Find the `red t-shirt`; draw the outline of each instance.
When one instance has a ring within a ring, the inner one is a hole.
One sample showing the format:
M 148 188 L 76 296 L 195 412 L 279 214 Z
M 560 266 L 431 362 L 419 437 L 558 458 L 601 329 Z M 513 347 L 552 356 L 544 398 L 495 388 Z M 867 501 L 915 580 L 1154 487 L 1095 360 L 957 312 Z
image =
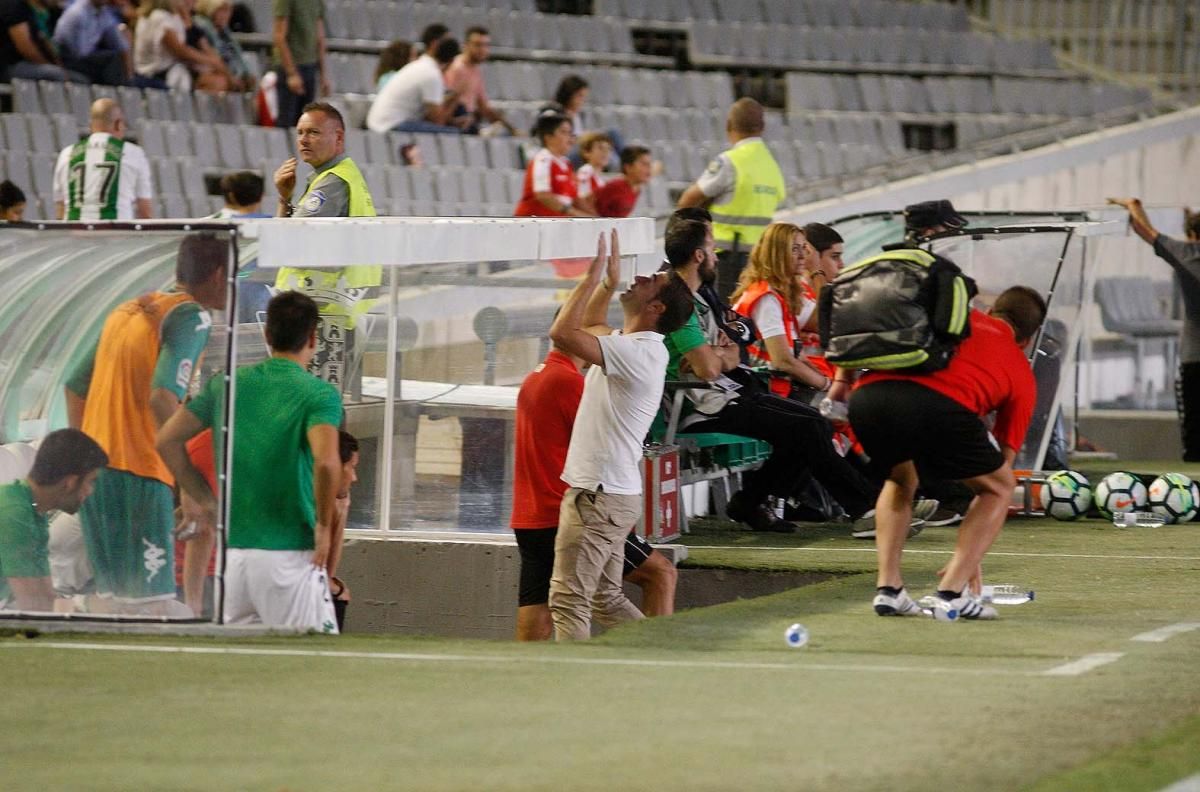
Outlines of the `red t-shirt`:
M 560 503 L 568 485 L 561 479 L 577 410 L 583 394 L 584 376 L 568 356 L 553 349 L 543 363 L 526 377 L 519 390 L 515 421 L 515 441 L 511 527 L 517 530 L 557 527 Z
M 565 210 L 555 211 L 538 201 L 534 194 L 541 192 L 551 192 L 565 204 L 570 204 L 576 198 L 578 187 L 574 171 L 568 159 L 554 156 L 547 148 L 541 148 L 528 165 L 524 182 L 522 196 L 515 209 L 514 217 L 559 217 L 567 215 Z
M 632 212 L 639 198 L 640 190 L 635 189 L 623 178 L 616 178 L 600 187 L 595 192 L 595 202 L 598 215 L 604 217 L 628 217 Z
M 187 443 L 186 448 L 192 463 L 202 474 L 214 493 L 217 491 L 213 434 L 211 429 L 207 429 L 192 437 Z M 177 586 L 182 586 L 182 575 L 186 542 L 175 541 L 175 573 Z M 211 576 L 215 573 L 215 546 L 205 575 Z
M 1022 447 L 1036 401 L 1036 383 L 1028 360 L 1015 341 L 1014 330 L 1006 323 L 972 308 L 970 315 L 971 335 L 962 341 L 947 368 L 929 374 L 911 374 L 881 371 L 868 373 L 860 379 L 858 386 L 886 380 L 906 380 L 913 381 L 952 399 L 981 417 L 995 411 L 997 415 L 992 434 L 1001 445 L 1016 450 Z

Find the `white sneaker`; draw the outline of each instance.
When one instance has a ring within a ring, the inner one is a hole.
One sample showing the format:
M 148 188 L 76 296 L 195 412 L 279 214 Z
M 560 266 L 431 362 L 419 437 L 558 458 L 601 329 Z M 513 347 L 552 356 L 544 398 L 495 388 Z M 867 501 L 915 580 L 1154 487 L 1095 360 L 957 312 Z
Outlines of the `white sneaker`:
M 909 528 L 908 537 L 912 538 L 921 532 L 925 524 L 925 519 L 938 510 L 939 502 L 934 499 L 919 499 L 914 501 L 912 515 Z M 852 531 L 851 536 L 857 539 L 872 539 L 876 538 L 875 509 L 871 509 L 853 522 L 856 530 Z
M 960 596 L 945 602 L 948 608 L 957 611 L 957 618 L 969 620 L 994 620 L 998 618 L 998 612 L 993 606 L 984 604 L 968 591 L 964 590 Z
M 921 616 L 926 614 L 919 604 L 910 597 L 906 590 L 902 588 L 896 596 L 878 593 L 873 600 L 873 607 L 878 616 Z

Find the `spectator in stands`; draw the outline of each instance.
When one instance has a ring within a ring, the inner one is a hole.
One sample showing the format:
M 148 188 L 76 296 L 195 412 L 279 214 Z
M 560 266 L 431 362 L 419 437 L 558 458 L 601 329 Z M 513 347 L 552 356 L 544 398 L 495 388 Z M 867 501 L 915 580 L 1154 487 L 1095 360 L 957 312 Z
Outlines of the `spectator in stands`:
M 301 159 L 314 168 L 302 198 L 294 207 L 291 201 L 296 182 L 297 159 L 289 158 L 276 172 L 274 178 L 279 200 L 277 215 L 285 217 L 374 217 L 376 212 L 372 196 L 359 167 L 345 154 L 345 126 L 340 112 L 329 103 L 315 103 L 305 107 L 297 126 L 296 147 Z M 373 301 L 373 289 L 381 284 L 381 269 L 377 266 L 362 265 L 336 269 L 300 269 L 285 267 L 279 270 L 275 286 L 281 291 L 291 289 L 320 296 L 321 324 L 314 372 L 331 381 L 341 382 L 345 364 L 346 333 L 354 328 L 357 318 L 366 313 Z
M 304 107 L 316 100 L 319 95 L 328 95 L 331 91 L 326 55 L 325 4 L 323 0 L 272 0 L 273 16 L 273 56 L 274 70 L 281 78 L 277 82 L 278 109 L 276 119 L 276 127 L 291 128 L 297 124 Z
M 55 166 L 53 186 L 56 220 L 119 220 L 144 219 L 152 216 L 152 184 L 150 166 L 144 150 L 136 144 L 124 140 L 127 130 L 124 113 L 115 100 L 106 97 L 97 100 L 90 106 L 90 136 L 61 150 Z M 114 171 L 112 163 L 120 163 Z
M 1108 198 L 1109 203 L 1121 206 L 1129 213 L 1130 224 L 1137 235 L 1153 246 L 1155 254 L 1168 263 L 1177 275 L 1184 309 L 1184 316 L 1176 394 L 1184 461 L 1200 461 L 1200 215 L 1185 213 L 1186 239 L 1180 240 L 1163 235 L 1152 225 L 1139 198 Z
M 228 75 L 228 90 L 243 92 L 253 90 L 257 82 L 256 75 L 252 74 L 239 43 L 233 37 L 229 28 L 229 22 L 232 12 L 232 3 L 228 0 L 199 0 L 197 8 L 198 13 L 193 19 L 194 24 L 203 34 L 208 44 L 221 59 Z
M 573 74 L 563 77 L 556 89 L 554 99 L 550 106 L 555 107 L 570 119 L 573 133 L 579 141 L 588 129 L 584 108 L 590 93 L 590 87 L 586 80 L 578 75 Z M 618 151 L 625 145 L 618 129 L 609 129 L 604 131 L 614 151 Z M 584 162 L 581 151 L 577 147 L 570 152 L 571 164 L 578 169 Z M 609 166 L 615 168 L 618 164 L 610 157 Z
M 632 212 L 640 196 L 642 187 L 650 180 L 653 168 L 651 153 L 648 148 L 638 145 L 624 147 L 620 155 L 622 175 L 607 182 L 597 190 L 595 197 L 596 213 L 602 217 L 628 217 Z
M 265 334 L 272 356 L 260 363 L 236 371 L 236 405 L 233 425 L 232 489 L 225 573 L 225 613 L 228 623 L 259 623 L 336 634 L 338 629 L 328 581 L 331 534 L 341 470 L 338 428 L 344 414 L 339 391 L 305 372 L 315 352 L 318 308 L 310 297 L 291 291 L 275 295 L 268 308 Z M 157 434 L 156 446 L 171 472 L 209 520 L 215 513 L 217 501 L 201 473 L 191 464 L 186 451 L 187 441 L 205 429 L 221 425 L 225 396 L 224 377 L 214 376 L 203 386 L 198 396 L 176 411 Z
M 411 43 L 405 40 L 394 40 L 381 52 L 373 75 L 374 79 L 376 92 L 381 91 L 390 79 L 402 68 L 413 60 L 413 47 Z
M 473 26 L 466 31 L 464 49 L 446 70 L 445 81 L 448 88 L 457 94 L 458 103 L 454 114 L 459 117 L 464 134 L 477 134 L 485 130 L 488 135 L 494 135 L 502 131 L 510 135 L 515 134 L 515 130 L 505 119 L 503 113 L 493 108 L 488 101 L 482 65 L 488 58 L 490 51 L 490 33 L 485 27 Z
M 51 37 L 49 10 L 41 0 L 0 0 L 0 82 L 8 82 L 14 78 L 37 80 L 89 82 L 87 76 L 65 68 Z
M 133 63 L 130 42 L 122 28 L 124 21 L 112 8 L 113 0 L 76 0 L 68 5 L 56 24 L 53 39 L 59 50 L 64 66 L 89 77 L 93 82 L 115 85 L 125 85 L 133 75 Z
M 723 305 L 714 307 L 702 287 L 717 277 L 711 226 L 704 221 L 672 218 L 664 244 L 670 267 L 691 289 L 695 312 L 682 328 L 666 336 L 669 357 L 666 378 L 710 382 L 713 389 L 688 392 L 688 411 L 682 418 L 678 428 L 696 432 L 723 432 L 757 438 L 772 443 L 771 455 L 760 469 L 743 475 L 744 486 L 730 501 L 727 515 L 757 531 L 793 532 L 796 526 L 774 515 L 769 499 L 785 498 L 806 487 L 814 476 L 853 518 L 861 517 L 869 511 L 878 490 L 833 450 L 831 428 L 815 408 L 768 392 L 756 375 L 740 365 L 738 346 L 722 327 Z
M 108 315 L 98 339 L 86 349 L 67 379 L 65 393 L 69 424 L 95 438 L 111 459 L 97 479 L 97 491 L 81 512 L 83 532 L 99 595 L 119 608 L 168 616 L 176 594 L 171 562 L 174 556 L 174 478 L 155 449 L 154 437 L 188 394 L 212 325 L 211 311 L 225 308 L 228 243 L 209 232 L 186 235 L 179 244 L 173 288 L 144 294 L 123 303 Z
M 410 142 L 402 145 L 399 151 L 402 164 L 408 167 L 417 168 L 424 168 L 424 158 L 418 144 L 414 142 Z
M 517 397 L 513 475 L 513 503 L 511 525 L 515 533 L 521 558 L 516 638 L 520 640 L 549 640 L 554 633 L 548 602 L 561 500 L 568 486 L 561 478 L 584 385 L 583 359 L 552 348 L 547 358 L 524 379 Z M 677 573 L 673 564 L 632 530 L 624 540 L 624 579 L 643 588 L 643 610 L 647 616 L 672 614 Z
M 572 128 L 569 119 L 549 108 L 539 114 L 532 132 L 534 137 L 541 142 L 542 147 L 528 165 L 521 198 L 514 211 L 516 217 L 560 217 L 571 216 L 582 217 L 595 216 L 582 205 L 577 196 L 578 186 L 574 172 L 566 156 L 573 142 Z
M 445 24 L 439 23 L 431 23 L 424 28 L 420 36 L 418 48 L 413 56 L 418 56 L 422 54 L 431 54 L 438 43 L 449 36 L 450 32 L 449 28 Z
M 0 222 L 19 222 L 23 220 L 26 206 L 26 196 L 19 186 L 8 180 L 2 180 L 0 184 Z
M 220 187 L 224 200 L 224 207 L 212 216 L 219 219 L 236 218 L 266 218 L 274 216 L 261 211 L 264 191 L 264 180 L 258 173 L 251 171 L 239 171 L 225 174 L 220 181 Z
M 194 45 L 197 37 L 194 33 L 189 44 L 189 33 L 193 0 L 144 0 L 138 11 L 139 17 L 134 36 L 133 58 L 136 83 L 144 87 L 191 90 L 193 86 L 193 69 L 198 74 L 220 74 L 224 67 L 217 54 Z M 216 90 L 220 77 L 214 76 L 197 81 L 196 85 L 206 90 Z
M 970 314 L 971 334 L 962 342 L 946 368 L 932 373 L 873 371 L 863 376 L 849 402 L 850 422 L 879 473 L 888 477 L 876 504 L 877 592 L 872 605 L 879 616 L 922 616 L 922 609 L 906 592 L 900 562 L 912 512 L 912 500 L 921 479 L 927 476 L 964 482 L 975 494 L 961 525 L 953 556 L 940 574 L 937 596 L 962 619 L 996 619 L 996 609 L 979 601 L 983 558 L 1004 525 L 1016 483 L 1011 464 L 1023 442 L 1036 399 L 1034 378 L 1024 348 L 1036 335 L 1046 315 L 1046 303 L 1036 291 L 1019 285 L 1000 294 L 990 316 L 973 309 Z M 983 419 L 995 411 L 996 419 L 990 429 Z
M 571 437 L 562 479 L 569 485 L 561 505 L 549 602 L 557 640 L 583 640 L 589 638 L 592 615 L 607 625 L 644 617 L 625 596 L 621 587 L 625 541 L 642 511 L 642 481 L 639 469 L 643 440 L 660 405 L 667 354 L 661 338 L 679 328 L 692 313 L 691 296 L 685 283 L 669 272 L 637 277 L 620 298 L 625 321 L 621 333 L 605 326 L 609 303 L 621 273 L 618 239 L 613 231 L 610 254 L 606 256 L 605 235 L 600 236 L 598 254 L 552 324 L 550 335 L 557 349 L 591 364 Z
M 0 485 L 0 610 L 53 612 L 55 596 L 49 561 L 49 513 L 56 511 L 74 515 L 91 493 L 100 470 L 109 462 L 107 456 L 99 444 L 77 429 L 62 429 L 50 433 L 42 440 L 27 478 Z
M 439 133 L 460 133 L 465 119 L 455 119 L 453 114 L 460 97 L 455 91 L 446 88 L 443 73 L 461 51 L 458 42 L 452 38 L 445 38 L 438 42 L 431 53 L 425 53 L 402 68 L 379 92 L 369 110 L 366 123 L 369 129 L 378 132 L 397 131 Z
M 590 211 L 595 212 L 595 193 L 607 180 L 604 171 L 608 164 L 613 150 L 611 139 L 603 132 L 589 131 L 578 137 L 578 148 L 584 163 L 577 168 L 576 175 L 578 184 L 577 195 L 582 205 Z
M 784 175 L 762 139 L 765 125 L 763 108 L 756 100 L 744 96 L 733 104 L 727 118 L 726 130 L 731 147 L 712 161 L 706 170 L 681 196 L 678 203 L 680 207 L 707 206 L 714 216 L 714 231 L 718 248 L 718 293 L 725 298 L 736 288 L 738 278 L 748 259 L 748 251 L 758 242 L 786 194 Z
M 187 46 L 202 54 L 204 60 L 188 62 L 195 90 L 219 93 L 241 90 L 239 82 L 233 75 L 223 56 L 208 36 L 203 25 L 197 22 L 199 16 L 194 12 L 199 0 L 182 0 L 179 6 L 179 12 L 184 21 Z

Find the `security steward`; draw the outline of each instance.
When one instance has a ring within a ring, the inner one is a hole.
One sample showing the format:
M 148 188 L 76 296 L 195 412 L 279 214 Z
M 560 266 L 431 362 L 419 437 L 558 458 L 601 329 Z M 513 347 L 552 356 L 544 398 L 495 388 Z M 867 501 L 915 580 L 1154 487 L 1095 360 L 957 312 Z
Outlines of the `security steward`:
M 713 233 L 717 247 L 717 292 L 726 301 L 737 284 L 738 276 L 747 263 L 749 251 L 760 238 L 786 194 L 785 179 L 776 161 L 762 139 L 765 124 L 763 107 L 752 98 L 741 98 L 732 105 L 727 118 L 726 130 L 731 147 L 711 161 L 706 170 L 679 198 L 678 208 L 707 207 L 712 213 Z
M 275 171 L 274 178 L 279 197 L 277 214 L 281 217 L 375 217 L 376 210 L 366 182 L 357 165 L 345 154 L 345 127 L 343 117 L 335 107 L 318 101 L 305 106 L 296 128 L 296 146 L 299 158 L 315 170 L 308 178 L 305 192 L 296 205 L 291 203 L 296 181 L 297 158 L 289 158 Z M 296 290 L 311 296 L 320 307 L 321 321 L 318 330 L 318 349 L 312 365 L 314 373 L 341 388 L 345 378 L 348 337 L 358 319 L 370 309 L 374 292 L 381 283 L 381 267 L 377 265 L 356 265 L 338 269 L 312 269 L 280 268 L 275 285 L 278 290 Z

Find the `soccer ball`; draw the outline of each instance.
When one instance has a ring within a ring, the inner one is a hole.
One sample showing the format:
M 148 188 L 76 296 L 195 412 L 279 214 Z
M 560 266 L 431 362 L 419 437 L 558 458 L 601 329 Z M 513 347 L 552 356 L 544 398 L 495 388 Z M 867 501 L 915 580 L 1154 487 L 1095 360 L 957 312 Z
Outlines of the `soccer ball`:
M 1049 515 L 1060 520 L 1074 520 L 1084 515 L 1092 505 L 1092 488 L 1087 478 L 1077 471 L 1064 470 L 1050 474 L 1040 489 L 1040 499 L 1043 510 Z
M 1133 474 L 1125 471 L 1118 471 L 1105 476 L 1095 489 L 1095 502 L 1098 509 L 1104 517 L 1111 520 L 1115 515 L 1146 509 L 1148 495 L 1146 486 Z
M 785 633 L 785 640 L 788 646 L 795 648 L 802 648 L 808 643 L 808 630 L 801 624 L 797 623 L 790 626 Z
M 1197 486 L 1187 475 L 1177 473 L 1166 473 L 1154 480 L 1148 490 L 1148 501 L 1151 511 L 1163 517 L 1167 523 L 1186 522 L 1196 515 L 1199 506 Z

